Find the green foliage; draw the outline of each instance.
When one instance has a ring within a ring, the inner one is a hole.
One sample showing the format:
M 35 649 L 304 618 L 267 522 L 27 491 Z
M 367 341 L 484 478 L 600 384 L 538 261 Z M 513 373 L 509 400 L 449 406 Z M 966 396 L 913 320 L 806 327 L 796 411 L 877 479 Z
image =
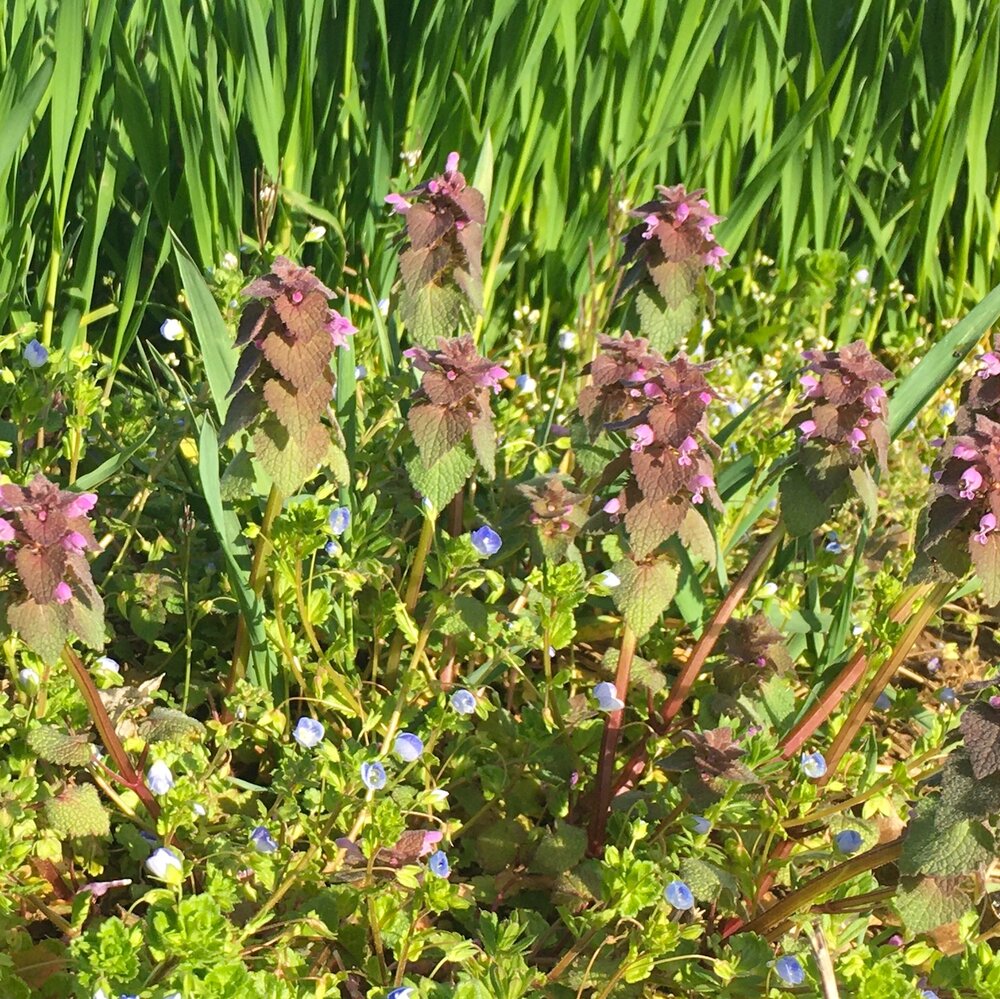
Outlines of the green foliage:
M 27 740 L 29 748 L 44 760 L 61 765 L 80 767 L 88 765 L 93 759 L 94 746 L 85 735 L 67 733 L 60 729 L 52 726 L 42 725 L 30 730 Z
M 90 784 L 75 785 L 71 784 L 64 788 L 56 797 L 46 800 L 44 804 L 44 813 L 47 824 L 59 838 L 77 839 L 90 836 L 105 837 L 110 833 L 110 821 L 108 813 L 101 803 L 96 788 Z

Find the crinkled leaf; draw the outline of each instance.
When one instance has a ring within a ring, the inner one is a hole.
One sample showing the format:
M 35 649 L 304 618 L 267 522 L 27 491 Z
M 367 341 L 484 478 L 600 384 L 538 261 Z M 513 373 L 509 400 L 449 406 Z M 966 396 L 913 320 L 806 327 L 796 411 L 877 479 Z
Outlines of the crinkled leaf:
M 442 511 L 465 483 L 475 468 L 475 460 L 461 447 L 457 447 L 428 469 L 418 457 L 407 463 L 407 468 L 411 482 L 418 493 L 429 501 L 435 510 Z
M 58 661 L 67 638 L 69 629 L 69 613 L 66 605 L 52 603 L 40 604 L 29 598 L 24 601 L 9 605 L 7 612 L 8 624 L 32 650 L 48 665 L 53 665 Z
M 496 435 L 490 414 L 486 413 L 480 419 L 473 422 L 471 428 L 471 439 L 474 450 L 481 466 L 488 479 L 493 480 L 495 476 L 496 450 Z
M 426 347 L 436 346 L 437 338 L 454 336 L 462 324 L 465 312 L 463 308 L 463 296 L 455 288 L 431 283 L 415 290 L 404 289 L 400 299 L 400 313 L 404 323 L 413 340 Z
M 1000 711 L 987 703 L 977 702 L 969 707 L 964 713 L 960 724 L 964 745 L 975 777 L 980 780 L 1000 772 Z
M 28 735 L 27 742 L 32 751 L 44 760 L 61 765 L 78 767 L 85 766 L 91 762 L 94 748 L 85 734 L 71 734 L 52 726 L 42 725 L 31 730 Z
M 913 814 L 908 825 L 899 867 L 902 874 L 951 876 L 972 873 L 986 867 L 993 858 L 996 844 L 995 838 L 981 823 L 964 820 L 942 829 L 936 824 L 934 803 L 927 803 Z
M 177 740 L 198 736 L 204 733 L 205 727 L 201 722 L 188 716 L 181 711 L 157 705 L 139 725 L 139 733 L 150 742 L 157 742 Z
M 101 802 L 96 790 L 92 784 L 68 785 L 58 796 L 45 802 L 43 811 L 49 827 L 61 838 L 75 839 L 90 836 L 104 837 L 110 834 L 110 823 L 108 814 Z
M 52 600 L 55 589 L 63 579 L 65 561 L 62 552 L 55 552 L 50 548 L 39 551 L 25 546 L 17 551 L 15 561 L 18 575 L 31 596 L 40 603 L 46 603 Z
M 936 803 L 935 814 L 937 829 L 944 830 L 964 819 L 983 819 L 1000 812 L 1000 775 L 996 774 L 984 779 L 977 779 L 973 774 L 970 761 L 963 753 L 952 753 L 941 772 L 941 790 Z
M 714 567 L 716 559 L 716 545 L 710 528 L 704 517 L 695 509 L 689 507 L 677 531 L 681 543 L 691 556 Z
M 557 818 L 554 829 L 546 830 L 536 850 L 530 866 L 531 870 L 542 874 L 555 875 L 562 874 L 572 869 L 583 859 L 587 845 L 586 832 Z
M 659 500 L 644 499 L 628 509 L 625 516 L 625 524 L 633 554 L 638 559 L 644 558 L 663 542 L 677 532 L 684 518 L 687 508 L 685 503 Z
M 614 594 L 614 599 L 630 628 L 641 638 L 649 631 L 669 605 L 676 591 L 678 571 L 675 565 L 663 559 L 650 562 L 637 562 L 629 557 L 615 564 L 614 571 L 621 581 Z
M 895 899 L 895 908 L 909 935 L 915 935 L 927 932 L 943 925 L 954 922 L 972 908 L 972 901 L 965 888 L 965 878 L 927 878 L 903 878 Z
M 416 444 L 420 452 L 420 459 L 425 466 L 430 467 L 440 460 L 464 439 L 469 430 L 469 420 L 465 413 L 443 406 L 428 403 L 412 406 L 408 414 L 407 421 Z
M 315 475 L 328 456 L 330 443 L 328 432 L 321 424 L 314 424 L 298 434 L 290 434 L 286 426 L 271 416 L 261 426 L 253 438 L 254 449 L 261 467 L 278 490 L 284 495 L 292 495 L 307 481 Z

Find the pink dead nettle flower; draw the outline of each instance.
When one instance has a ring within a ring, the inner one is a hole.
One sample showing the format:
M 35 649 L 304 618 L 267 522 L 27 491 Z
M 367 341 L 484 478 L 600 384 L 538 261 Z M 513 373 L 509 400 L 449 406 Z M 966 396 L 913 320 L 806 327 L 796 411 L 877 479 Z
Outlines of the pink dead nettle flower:
M 62 546 L 67 551 L 79 554 L 86 550 L 88 546 L 88 541 L 82 534 L 77 531 L 70 531 L 62 540 Z
M 953 457 L 967 461 L 975 461 L 979 456 L 978 452 L 973 448 L 961 443 L 957 443 L 954 448 L 952 453 Z M 945 442 L 940 441 L 941 445 Z
M 997 517 L 992 513 L 988 513 L 980 518 L 978 531 L 972 535 L 972 539 L 980 545 L 985 545 L 987 540 L 987 535 L 994 531 L 997 526 Z
M 692 465 L 692 460 L 690 456 L 698 451 L 699 447 L 697 441 L 689 435 L 681 443 L 678 449 L 678 465 L 686 467 Z
M 715 483 L 712 477 L 704 474 L 697 474 L 690 484 L 694 487 L 692 493 L 692 502 L 695 504 L 701 504 L 704 500 L 704 491 L 714 488 Z
M 69 585 L 62 580 L 55 588 L 53 592 L 53 598 L 57 603 L 62 604 L 69 602 L 72 598 L 72 591 Z
M 64 510 L 65 516 L 72 518 L 86 515 L 96 504 L 98 498 L 95 493 L 82 493 L 72 499 L 68 506 Z
M 5 519 L 0 517 L 0 542 L 8 542 L 14 540 L 15 536 L 15 528 Z
M 395 214 L 404 214 L 412 207 L 412 203 L 401 195 L 396 193 L 391 193 L 384 198 L 385 202 Z
M 978 372 L 978 376 L 983 379 L 993 376 L 1000 375 L 1000 357 L 996 354 L 992 352 L 987 352 L 980 357 L 981 368 Z
M 974 467 L 969 467 L 962 474 L 960 479 L 961 487 L 958 494 L 962 499 L 971 500 L 975 498 L 976 493 L 983 484 L 983 478 L 980 472 Z
M 347 318 L 342 315 L 335 309 L 331 309 L 329 318 L 326 324 L 326 330 L 330 333 L 332 341 L 335 347 L 347 346 L 347 336 L 353 335 L 357 333 L 357 329 Z
M 653 443 L 654 435 L 652 428 L 647 424 L 641 424 L 631 429 L 635 440 L 631 446 L 631 450 L 635 452 L 640 452 Z
M 602 507 L 603 511 L 611 516 L 617 515 L 621 509 L 621 502 L 619 498 L 615 497 L 607 501 Z

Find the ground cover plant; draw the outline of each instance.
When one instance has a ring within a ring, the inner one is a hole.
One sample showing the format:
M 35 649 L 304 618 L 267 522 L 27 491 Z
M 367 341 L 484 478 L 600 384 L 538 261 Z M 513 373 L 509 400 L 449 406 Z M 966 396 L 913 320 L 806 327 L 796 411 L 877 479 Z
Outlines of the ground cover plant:
M 0 706 L 0 995 L 15 997 L 490 999 L 657 996 L 1000 997 L 995 886 L 1000 710 L 992 609 L 1000 598 L 1000 296 L 995 263 L 996 9 L 868 2 L 849 14 L 780 3 L 501 4 L 488 17 L 471 5 L 412 4 L 405 31 L 382 4 L 136 4 L 24 1 L 2 11 L 0 199 L 6 222 L 0 267 L 4 700 Z

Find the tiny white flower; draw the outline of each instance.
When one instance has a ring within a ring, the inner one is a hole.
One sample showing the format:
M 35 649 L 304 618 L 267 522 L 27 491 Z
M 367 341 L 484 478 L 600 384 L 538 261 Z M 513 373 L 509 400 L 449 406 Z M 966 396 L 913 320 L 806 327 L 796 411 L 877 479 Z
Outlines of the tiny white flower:
M 606 570 L 598 576 L 598 582 L 605 587 L 613 589 L 621 585 L 621 581 L 619 576 L 610 570 Z
M 562 329 L 558 336 L 558 344 L 560 348 L 565 351 L 571 350 L 575 347 L 577 340 L 577 335 L 573 330 L 567 329 Z
M 702 319 L 701 326 L 701 330 L 703 334 L 707 334 L 711 332 L 713 328 L 711 320 L 707 317 Z
M 767 598 L 774 596 L 778 590 L 777 584 L 773 582 L 765 582 L 758 590 L 758 595 Z
M 326 234 L 326 228 L 321 225 L 313 225 L 305 235 L 303 241 L 309 243 L 322 241 Z
M 377 301 L 377 306 L 381 315 L 384 317 L 388 316 L 390 302 L 388 298 L 383 298 Z
M 529 323 L 533 325 L 538 323 L 540 319 L 540 311 L 537 309 L 532 309 L 528 314 L 527 318 Z
M 599 710 L 609 712 L 620 710 L 625 707 L 624 701 L 617 697 L 617 693 L 616 684 L 606 681 L 597 684 L 593 689 L 593 696 L 598 702 Z
M 236 270 L 239 265 L 238 257 L 230 251 L 227 251 L 224 255 L 222 261 L 222 266 L 227 269 L 232 270 Z
M 98 658 L 96 661 L 96 665 L 101 669 L 120 674 L 120 664 L 111 657 L 104 656 Z
M 273 202 L 276 196 L 276 191 L 273 185 L 269 184 L 260 189 L 259 196 L 259 200 L 265 205 Z
M 859 284 L 867 284 L 870 279 L 870 271 L 866 268 L 862 267 L 854 273 L 854 280 Z
M 522 374 L 515 379 L 515 383 L 519 394 L 524 394 L 529 395 L 535 392 L 538 383 L 530 375 Z
M 196 817 L 204 817 L 207 813 L 205 807 L 199 802 L 194 802 L 192 805 L 192 811 Z
M 146 777 L 149 788 L 156 796 L 165 794 L 174 787 L 175 781 L 172 773 L 168 765 L 162 761 L 156 761 L 148 768 Z
M 183 866 L 182 861 L 175 852 L 168 848 L 162 847 L 154 851 L 145 861 L 145 865 L 150 874 L 161 880 L 166 880 L 174 872 L 183 872 Z
M 25 690 L 29 692 L 34 692 L 39 687 L 40 679 L 36 671 L 30 668 L 24 668 L 19 671 L 18 678 L 20 686 Z
M 176 318 L 168 318 L 161 324 L 160 331 L 161 335 L 168 341 L 176 341 L 180 340 L 184 337 L 185 331 L 183 326 Z

